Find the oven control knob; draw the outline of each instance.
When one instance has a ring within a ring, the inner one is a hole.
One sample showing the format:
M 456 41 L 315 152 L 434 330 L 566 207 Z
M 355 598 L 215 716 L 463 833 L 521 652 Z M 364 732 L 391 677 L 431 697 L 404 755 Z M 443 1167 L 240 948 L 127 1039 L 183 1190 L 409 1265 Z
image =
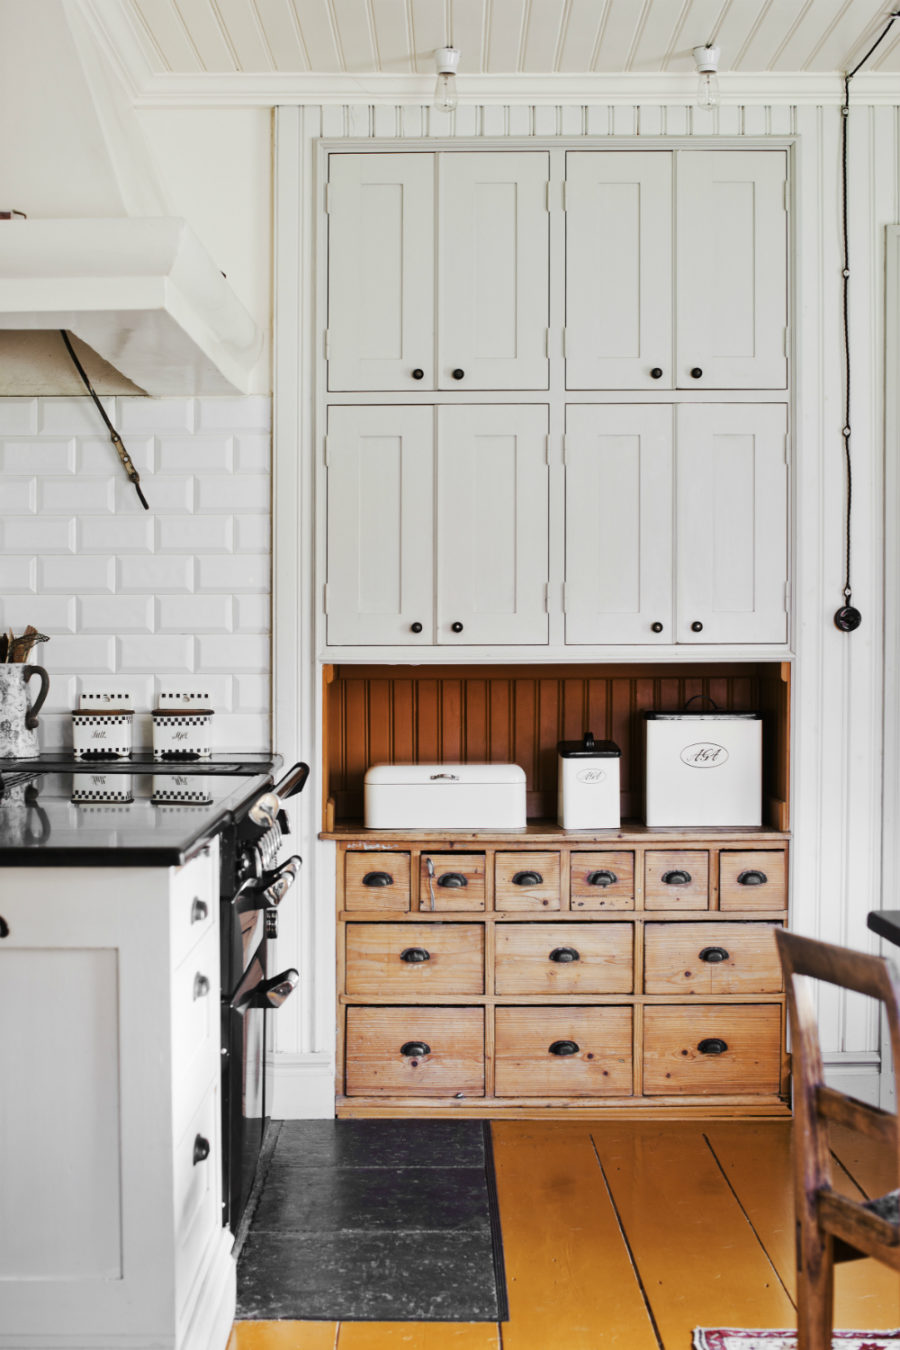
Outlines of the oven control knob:
M 263 874 L 261 888 L 259 893 L 261 902 L 259 908 L 268 908 L 279 904 L 287 892 L 297 879 L 302 863 L 299 855 L 294 855 L 279 867 Z
M 262 876 L 263 870 L 262 858 L 257 847 L 252 844 L 243 848 L 240 853 L 237 865 L 237 875 L 241 883 L 257 880 Z

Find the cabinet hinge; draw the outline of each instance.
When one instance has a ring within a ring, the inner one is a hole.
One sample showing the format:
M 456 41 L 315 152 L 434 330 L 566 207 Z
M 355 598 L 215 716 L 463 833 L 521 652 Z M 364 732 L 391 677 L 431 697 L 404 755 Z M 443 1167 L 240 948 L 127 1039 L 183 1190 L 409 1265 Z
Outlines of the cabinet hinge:
M 326 434 L 323 439 L 324 451 L 324 461 L 326 468 L 330 466 L 330 437 Z
M 548 466 L 551 462 L 551 435 L 548 433 L 545 438 L 545 462 Z
M 784 608 L 786 613 L 790 613 L 791 595 L 791 581 L 786 581 L 784 589 Z
M 786 213 L 790 208 L 790 186 L 789 182 L 786 178 L 783 183 L 783 206 Z
M 561 438 L 562 444 L 562 461 L 564 466 L 568 465 L 569 459 L 569 439 L 568 435 L 564 433 Z
M 544 598 L 544 612 L 548 614 L 551 612 L 550 599 L 550 584 L 546 582 L 544 590 L 545 591 Z
M 324 359 L 330 360 L 331 350 L 330 330 L 326 329 L 324 332 Z
M 330 611 L 330 588 L 329 583 L 325 583 L 323 587 L 323 593 L 324 613 L 327 615 Z
M 552 210 L 552 203 L 551 199 L 552 185 L 549 179 L 546 183 L 546 196 L 545 194 L 546 209 L 548 213 Z
M 784 436 L 784 461 L 785 465 L 790 465 L 790 433 L 786 432 Z
M 562 209 L 564 213 L 569 210 L 569 183 L 567 179 L 562 181 Z
M 785 357 L 790 357 L 790 330 L 789 326 L 785 326 L 784 330 L 783 349 L 783 353 Z
M 563 357 L 568 358 L 570 354 L 569 352 L 568 337 L 568 330 L 564 327 L 562 331 L 562 337 Z
M 329 183 L 325 183 L 325 210 L 326 214 L 330 214 L 332 210 L 332 185 Z

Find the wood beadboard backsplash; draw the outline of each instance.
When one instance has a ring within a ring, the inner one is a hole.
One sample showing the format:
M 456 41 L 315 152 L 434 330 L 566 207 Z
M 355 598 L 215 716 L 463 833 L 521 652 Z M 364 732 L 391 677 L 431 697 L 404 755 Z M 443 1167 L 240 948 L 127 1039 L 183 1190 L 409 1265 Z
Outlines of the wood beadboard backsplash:
M 598 738 L 615 740 L 621 750 L 621 808 L 623 820 L 641 818 L 643 790 L 642 711 L 679 710 L 693 695 L 706 695 L 724 710 L 758 710 L 764 716 L 764 790 L 766 824 L 786 830 L 788 822 L 789 730 L 789 666 L 780 663 L 710 664 L 675 667 L 668 665 L 578 665 L 429 667 L 336 665 L 324 667 L 325 759 L 323 782 L 325 828 L 363 818 L 363 777 L 369 765 L 389 763 L 509 762 L 525 768 L 527 783 L 527 812 L 530 819 L 555 819 L 557 786 L 557 741 L 579 739 L 587 729 Z

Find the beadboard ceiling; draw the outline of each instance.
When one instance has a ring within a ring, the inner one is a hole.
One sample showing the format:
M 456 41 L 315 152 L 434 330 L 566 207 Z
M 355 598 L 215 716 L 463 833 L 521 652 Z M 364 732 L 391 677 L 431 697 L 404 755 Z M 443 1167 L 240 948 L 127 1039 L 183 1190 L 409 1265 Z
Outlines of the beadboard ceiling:
M 684 77 L 694 72 L 690 48 L 709 41 L 720 45 L 723 73 L 820 76 L 849 69 L 863 55 L 895 6 L 882 0 L 75 0 L 136 94 L 176 86 L 200 88 L 202 79 L 217 84 L 221 94 L 242 80 L 267 78 L 274 89 L 279 75 L 288 84 L 304 76 L 404 81 L 410 92 L 434 72 L 434 50 L 449 42 L 461 49 L 460 77 L 532 76 L 567 80 L 625 74 L 634 77 Z M 867 73 L 900 74 L 900 20 L 865 68 Z

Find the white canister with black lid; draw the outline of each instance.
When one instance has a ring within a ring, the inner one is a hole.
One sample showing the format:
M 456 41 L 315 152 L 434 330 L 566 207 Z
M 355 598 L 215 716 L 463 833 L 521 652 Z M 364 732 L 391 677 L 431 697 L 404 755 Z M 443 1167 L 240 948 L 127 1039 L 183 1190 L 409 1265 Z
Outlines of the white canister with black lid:
M 589 730 L 580 741 L 562 741 L 558 743 L 558 824 L 566 830 L 580 830 L 618 828 L 620 824 L 620 749 L 613 741 L 595 739 Z

